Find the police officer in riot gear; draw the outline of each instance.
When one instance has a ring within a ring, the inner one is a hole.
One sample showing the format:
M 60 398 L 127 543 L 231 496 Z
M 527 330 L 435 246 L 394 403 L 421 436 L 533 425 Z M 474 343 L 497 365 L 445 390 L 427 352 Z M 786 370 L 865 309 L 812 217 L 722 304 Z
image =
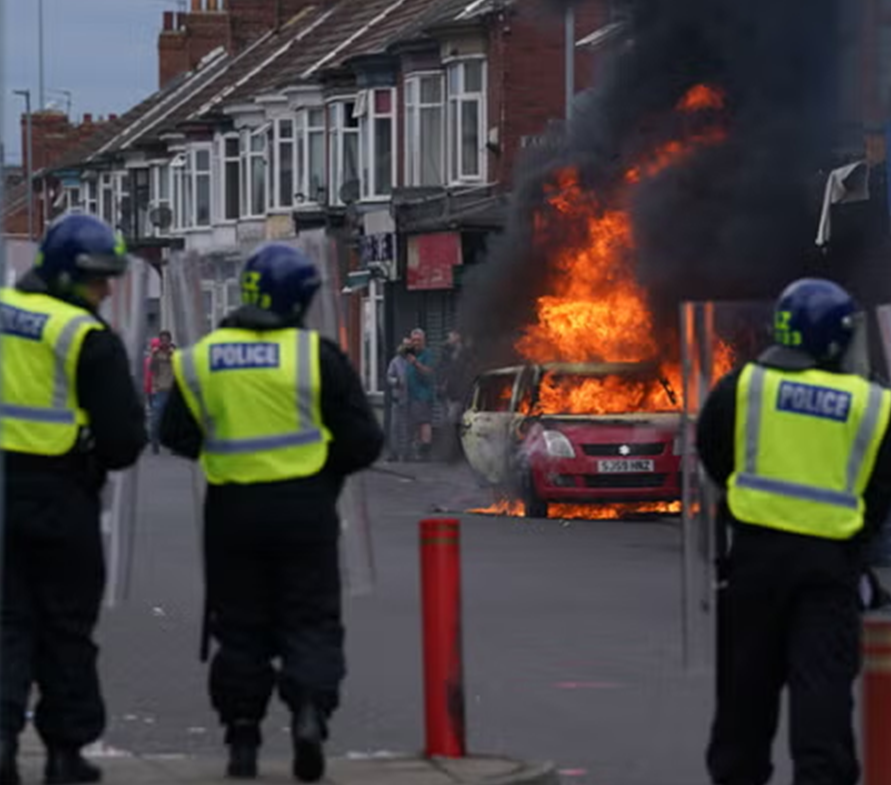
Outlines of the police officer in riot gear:
M 210 668 L 210 698 L 225 728 L 230 755 L 228 775 L 241 778 L 256 778 L 261 724 L 275 685 L 293 715 L 294 775 L 304 782 L 318 781 L 324 774 L 323 742 L 327 737 L 327 722 L 339 703 L 339 686 L 345 674 L 338 548 L 339 525 L 336 506 L 345 476 L 369 466 L 381 454 L 384 438 L 356 372 L 335 344 L 304 328 L 304 317 L 320 285 L 318 269 L 303 253 L 285 244 L 261 246 L 247 261 L 241 279 L 243 306 L 225 319 L 219 329 L 174 357 L 175 385 L 162 421 L 161 442 L 175 453 L 199 460 L 209 482 L 205 506 L 205 552 L 210 631 L 218 646 Z
M 841 368 L 861 315 L 850 295 L 833 282 L 805 278 L 790 285 L 779 298 L 775 314 L 775 343 L 759 359 L 722 379 L 707 400 L 698 422 L 697 447 L 708 474 L 725 492 L 721 505 L 722 523 L 730 523 L 731 545 L 719 575 L 717 706 L 706 760 L 715 785 L 765 785 L 772 773 L 771 749 L 778 722 L 781 691 L 789 688 L 790 742 L 796 785 L 854 785 L 860 775 L 854 742 L 852 689 L 859 669 L 860 604 L 858 585 L 865 566 L 867 540 L 884 522 L 891 502 L 891 440 L 888 435 L 891 393 Z
M 134 464 L 146 443 L 143 407 L 136 391 L 124 345 L 96 313 L 110 291 L 109 280 L 125 273 L 129 259 L 122 241 L 102 221 L 86 215 L 69 215 L 51 225 L 42 241 L 35 266 L 15 288 L 0 291 L 0 347 L 2 358 L 0 445 L 5 452 L 5 538 L 0 685 L 0 785 L 14 785 L 20 781 L 16 763 L 17 739 L 24 726 L 31 687 L 36 681 L 39 691 L 34 726 L 47 747 L 46 783 L 98 782 L 101 772 L 82 758 L 80 748 L 100 738 L 106 722 L 92 634 L 97 621 L 105 580 L 100 524 L 100 494 L 108 470 L 119 470 Z

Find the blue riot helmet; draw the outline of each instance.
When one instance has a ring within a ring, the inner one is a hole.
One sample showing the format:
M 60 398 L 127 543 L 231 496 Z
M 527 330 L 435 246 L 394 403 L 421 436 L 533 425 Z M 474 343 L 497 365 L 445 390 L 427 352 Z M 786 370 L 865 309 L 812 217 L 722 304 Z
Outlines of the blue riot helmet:
M 48 286 L 64 290 L 90 279 L 122 276 L 127 270 L 129 259 L 124 239 L 99 219 L 89 215 L 71 214 L 59 218 L 50 225 L 40 245 L 35 262 L 35 270 Z
M 777 346 L 803 353 L 819 364 L 836 361 L 842 358 L 854 338 L 861 316 L 859 307 L 851 295 L 840 286 L 828 280 L 806 278 L 794 282 L 785 289 L 777 301 L 774 318 L 774 341 Z
M 318 268 L 305 253 L 288 245 L 272 242 L 259 248 L 247 260 L 241 278 L 241 291 L 243 304 L 257 307 L 283 318 L 302 316 L 309 308 L 314 296 L 322 284 Z

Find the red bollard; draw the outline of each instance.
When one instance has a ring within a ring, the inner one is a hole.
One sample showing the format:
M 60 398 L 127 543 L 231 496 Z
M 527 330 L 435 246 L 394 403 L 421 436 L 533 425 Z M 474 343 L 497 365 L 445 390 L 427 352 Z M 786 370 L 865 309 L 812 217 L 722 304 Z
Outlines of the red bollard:
M 425 711 L 426 755 L 455 758 L 465 757 L 465 713 L 461 618 L 460 527 L 457 519 L 429 519 L 420 522 L 421 570 Z
M 888 741 L 888 728 L 891 723 L 891 615 L 878 613 L 865 616 L 864 623 L 862 697 L 863 715 L 864 785 L 891 785 L 891 745 Z

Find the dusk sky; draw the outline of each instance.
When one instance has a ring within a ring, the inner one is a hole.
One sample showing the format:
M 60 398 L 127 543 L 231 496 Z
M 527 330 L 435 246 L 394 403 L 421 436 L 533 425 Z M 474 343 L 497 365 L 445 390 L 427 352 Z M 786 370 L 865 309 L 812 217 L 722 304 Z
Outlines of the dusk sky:
M 157 88 L 157 38 L 164 10 L 177 10 L 178 0 L 43 0 L 45 24 L 45 78 L 47 102 L 53 102 L 64 112 L 67 98 L 51 90 L 68 90 L 72 92 L 72 116 L 77 122 L 84 113 L 96 115 L 121 114 Z M 21 143 L 18 118 L 24 108 L 24 99 L 12 94 L 13 89 L 31 89 L 35 111 L 37 107 L 38 72 L 38 0 L 0 0 L 5 12 L 3 30 L 3 113 L 3 132 L 8 163 L 21 161 Z

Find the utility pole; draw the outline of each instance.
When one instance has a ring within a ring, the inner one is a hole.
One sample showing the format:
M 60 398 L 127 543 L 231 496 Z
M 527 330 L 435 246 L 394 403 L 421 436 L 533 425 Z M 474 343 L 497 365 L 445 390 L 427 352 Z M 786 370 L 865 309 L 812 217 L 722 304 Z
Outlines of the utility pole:
M 38 98 L 38 111 L 42 111 L 45 107 L 45 103 L 44 40 L 44 0 L 38 0 L 38 55 L 39 59 Z
M 31 97 L 31 90 L 15 90 L 14 94 L 24 97 L 26 109 L 26 167 L 27 187 L 28 209 L 28 237 L 29 241 L 33 241 L 34 237 L 34 202 L 33 179 L 33 143 Z

